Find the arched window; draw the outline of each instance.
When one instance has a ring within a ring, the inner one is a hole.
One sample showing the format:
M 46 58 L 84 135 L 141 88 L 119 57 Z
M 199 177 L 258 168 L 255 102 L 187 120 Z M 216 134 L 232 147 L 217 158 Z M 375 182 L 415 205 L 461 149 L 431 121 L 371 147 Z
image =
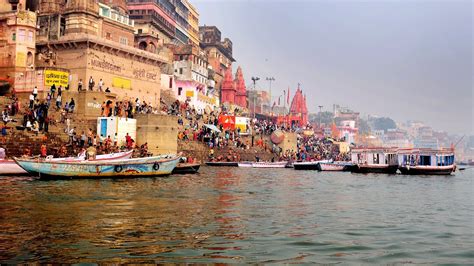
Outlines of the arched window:
M 146 50 L 147 48 L 147 43 L 145 41 L 141 41 L 143 42 L 140 42 L 138 48 L 142 50 Z
M 32 52 L 28 52 L 27 55 L 27 64 L 28 68 L 29 66 L 33 66 L 34 60 L 33 54 Z

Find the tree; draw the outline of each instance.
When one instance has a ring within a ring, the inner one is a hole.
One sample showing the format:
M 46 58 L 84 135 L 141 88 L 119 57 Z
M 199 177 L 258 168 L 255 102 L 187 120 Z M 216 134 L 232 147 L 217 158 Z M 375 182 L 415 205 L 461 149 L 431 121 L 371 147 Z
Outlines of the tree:
M 374 131 L 375 130 L 382 130 L 386 131 L 389 129 L 395 129 L 397 128 L 396 123 L 390 118 L 386 117 L 382 117 L 380 118 L 374 118 L 372 123 Z

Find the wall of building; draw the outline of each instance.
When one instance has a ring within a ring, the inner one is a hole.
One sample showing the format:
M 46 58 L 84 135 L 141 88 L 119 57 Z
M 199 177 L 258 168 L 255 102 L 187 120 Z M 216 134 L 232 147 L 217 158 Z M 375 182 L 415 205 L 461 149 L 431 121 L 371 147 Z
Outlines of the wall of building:
M 101 34 L 102 38 L 116 42 L 121 44 L 130 46 L 134 46 L 134 29 L 131 27 L 125 27 L 122 25 L 113 21 L 107 20 L 109 19 L 104 19 L 102 23 Z
M 149 151 L 155 155 L 162 154 L 177 153 L 177 138 L 178 126 L 176 117 L 163 115 L 136 115 L 137 123 L 137 137 L 136 142 L 139 146 L 147 142 Z

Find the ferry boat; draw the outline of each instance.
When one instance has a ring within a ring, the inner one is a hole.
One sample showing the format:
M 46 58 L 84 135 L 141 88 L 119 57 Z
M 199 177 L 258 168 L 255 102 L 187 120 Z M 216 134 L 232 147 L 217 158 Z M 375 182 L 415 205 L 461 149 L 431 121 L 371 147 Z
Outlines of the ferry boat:
M 321 170 L 320 165 L 320 163 L 329 163 L 329 160 L 321 160 L 317 161 L 312 161 L 298 162 L 294 162 L 293 164 L 293 168 L 296 170 Z
M 151 157 L 117 160 L 91 161 L 51 161 L 43 159 L 32 159 L 14 158 L 15 162 L 31 175 L 46 179 L 65 178 L 75 179 L 80 178 L 107 177 L 111 178 L 120 177 L 131 177 L 158 176 L 169 175 L 177 165 L 180 157 L 173 155 L 163 155 Z
M 238 165 L 238 167 L 245 167 L 249 168 L 252 167 L 252 162 L 248 161 L 242 161 L 244 162 L 239 162 Z
M 172 174 L 194 174 L 198 173 L 200 166 L 200 164 L 198 163 L 178 163 L 178 165 L 173 169 Z
M 433 149 L 400 149 L 398 152 L 399 169 L 402 174 L 413 175 L 449 175 L 455 172 L 456 168 L 454 151 L 451 149 L 441 149 L 437 150 Z
M 14 160 L 8 160 L 4 159 L 0 161 L 0 175 L 22 175 L 29 174 L 25 170 L 18 165 Z M 133 151 L 129 151 L 114 153 L 101 155 L 97 155 L 95 159 L 89 161 L 102 161 L 111 160 L 130 159 L 132 155 Z M 48 157 L 48 160 L 56 162 L 61 161 L 65 161 L 69 162 L 76 161 L 85 161 L 85 153 L 81 153 L 76 157 L 54 158 Z
M 321 162 L 319 163 L 320 167 L 320 171 L 350 171 L 352 168 L 354 163 L 342 161 L 333 161 L 331 162 Z
M 359 173 L 380 173 L 395 174 L 398 169 L 398 163 L 397 150 L 394 148 L 353 148 L 351 151 L 351 160 L 354 165 L 351 170 L 352 172 Z

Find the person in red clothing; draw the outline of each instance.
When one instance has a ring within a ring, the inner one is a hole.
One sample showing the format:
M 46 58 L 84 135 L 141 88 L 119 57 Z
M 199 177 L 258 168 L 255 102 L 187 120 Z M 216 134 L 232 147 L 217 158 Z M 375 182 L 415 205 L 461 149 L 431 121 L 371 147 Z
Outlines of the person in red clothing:
M 43 158 L 47 157 L 47 148 L 45 144 L 42 144 L 40 149 L 41 157 L 45 157 Z
M 130 149 L 132 145 L 132 140 L 131 135 L 130 137 L 128 133 L 126 133 L 125 139 L 127 148 L 128 148 Z

